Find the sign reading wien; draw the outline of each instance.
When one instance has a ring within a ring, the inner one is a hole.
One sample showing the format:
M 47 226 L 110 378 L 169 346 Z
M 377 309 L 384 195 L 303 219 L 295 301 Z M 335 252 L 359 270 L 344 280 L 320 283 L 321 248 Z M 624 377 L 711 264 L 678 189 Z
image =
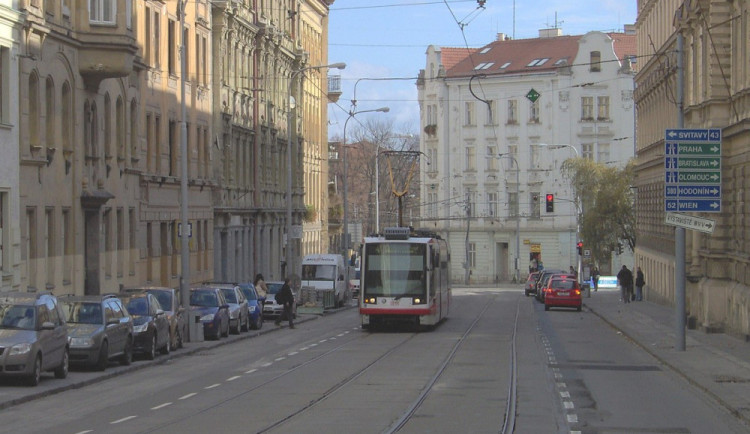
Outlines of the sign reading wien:
M 665 212 L 721 212 L 721 129 L 667 129 L 665 136 Z

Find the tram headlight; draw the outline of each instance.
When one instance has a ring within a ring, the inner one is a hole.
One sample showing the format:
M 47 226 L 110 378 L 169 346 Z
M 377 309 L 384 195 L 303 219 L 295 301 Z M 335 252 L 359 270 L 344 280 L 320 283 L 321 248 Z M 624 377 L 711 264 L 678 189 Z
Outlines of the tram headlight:
M 425 302 L 424 300 L 418 297 L 414 297 L 412 300 L 412 304 L 424 304 Z
M 368 297 L 364 299 L 364 303 L 369 304 L 376 304 L 376 298 L 374 297 Z

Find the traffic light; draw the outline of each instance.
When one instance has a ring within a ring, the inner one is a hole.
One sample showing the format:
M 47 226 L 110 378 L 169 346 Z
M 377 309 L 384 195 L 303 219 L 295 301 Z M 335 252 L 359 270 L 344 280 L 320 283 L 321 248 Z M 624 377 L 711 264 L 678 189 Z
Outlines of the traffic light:
M 546 194 L 546 212 L 550 213 L 554 211 L 554 194 L 548 194 L 550 193 Z
M 582 255 L 583 245 L 583 244 L 580 240 L 577 244 L 577 251 L 578 255 Z

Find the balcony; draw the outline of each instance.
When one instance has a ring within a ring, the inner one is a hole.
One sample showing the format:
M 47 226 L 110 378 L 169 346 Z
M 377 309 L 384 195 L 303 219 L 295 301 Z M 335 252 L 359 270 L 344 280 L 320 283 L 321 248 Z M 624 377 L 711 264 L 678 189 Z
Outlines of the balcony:
M 338 101 L 342 93 L 341 82 L 341 75 L 330 75 L 327 77 L 328 81 L 328 91 L 327 95 L 330 102 L 335 103 Z
M 74 38 L 80 42 L 79 55 L 79 72 L 84 78 L 87 87 L 95 89 L 103 79 L 109 78 L 124 77 L 132 73 L 134 61 L 138 48 L 133 30 L 133 2 L 128 0 L 90 0 L 90 8 L 77 8 L 74 19 L 76 21 Z

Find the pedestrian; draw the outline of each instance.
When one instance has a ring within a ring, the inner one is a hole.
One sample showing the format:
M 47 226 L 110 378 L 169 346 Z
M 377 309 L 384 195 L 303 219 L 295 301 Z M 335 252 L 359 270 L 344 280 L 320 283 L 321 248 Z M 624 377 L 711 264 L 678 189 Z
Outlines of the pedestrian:
M 255 276 L 254 285 L 258 294 L 258 297 L 262 298 L 265 302 L 266 296 L 267 298 L 268 289 L 262 274 L 259 273 Z
M 629 303 L 631 297 L 633 281 L 633 276 L 631 270 L 628 269 L 626 265 L 623 265 L 621 270 L 618 272 L 617 277 L 618 282 L 621 288 L 622 300 L 625 303 Z
M 275 324 L 278 326 L 285 317 L 288 321 L 290 329 L 294 329 L 293 316 L 293 305 L 295 302 L 294 297 L 290 285 L 290 278 L 286 277 L 283 285 L 276 295 L 275 299 L 277 303 L 283 306 L 283 313 L 276 319 Z
M 594 268 L 591 274 L 593 282 L 594 290 L 595 292 L 598 291 L 598 285 L 599 281 L 600 273 L 597 267 L 594 267 Z
M 642 293 L 645 283 L 645 279 L 644 274 L 641 269 L 641 267 L 637 267 L 636 280 L 635 279 L 636 297 L 636 301 L 642 301 L 643 293 Z

